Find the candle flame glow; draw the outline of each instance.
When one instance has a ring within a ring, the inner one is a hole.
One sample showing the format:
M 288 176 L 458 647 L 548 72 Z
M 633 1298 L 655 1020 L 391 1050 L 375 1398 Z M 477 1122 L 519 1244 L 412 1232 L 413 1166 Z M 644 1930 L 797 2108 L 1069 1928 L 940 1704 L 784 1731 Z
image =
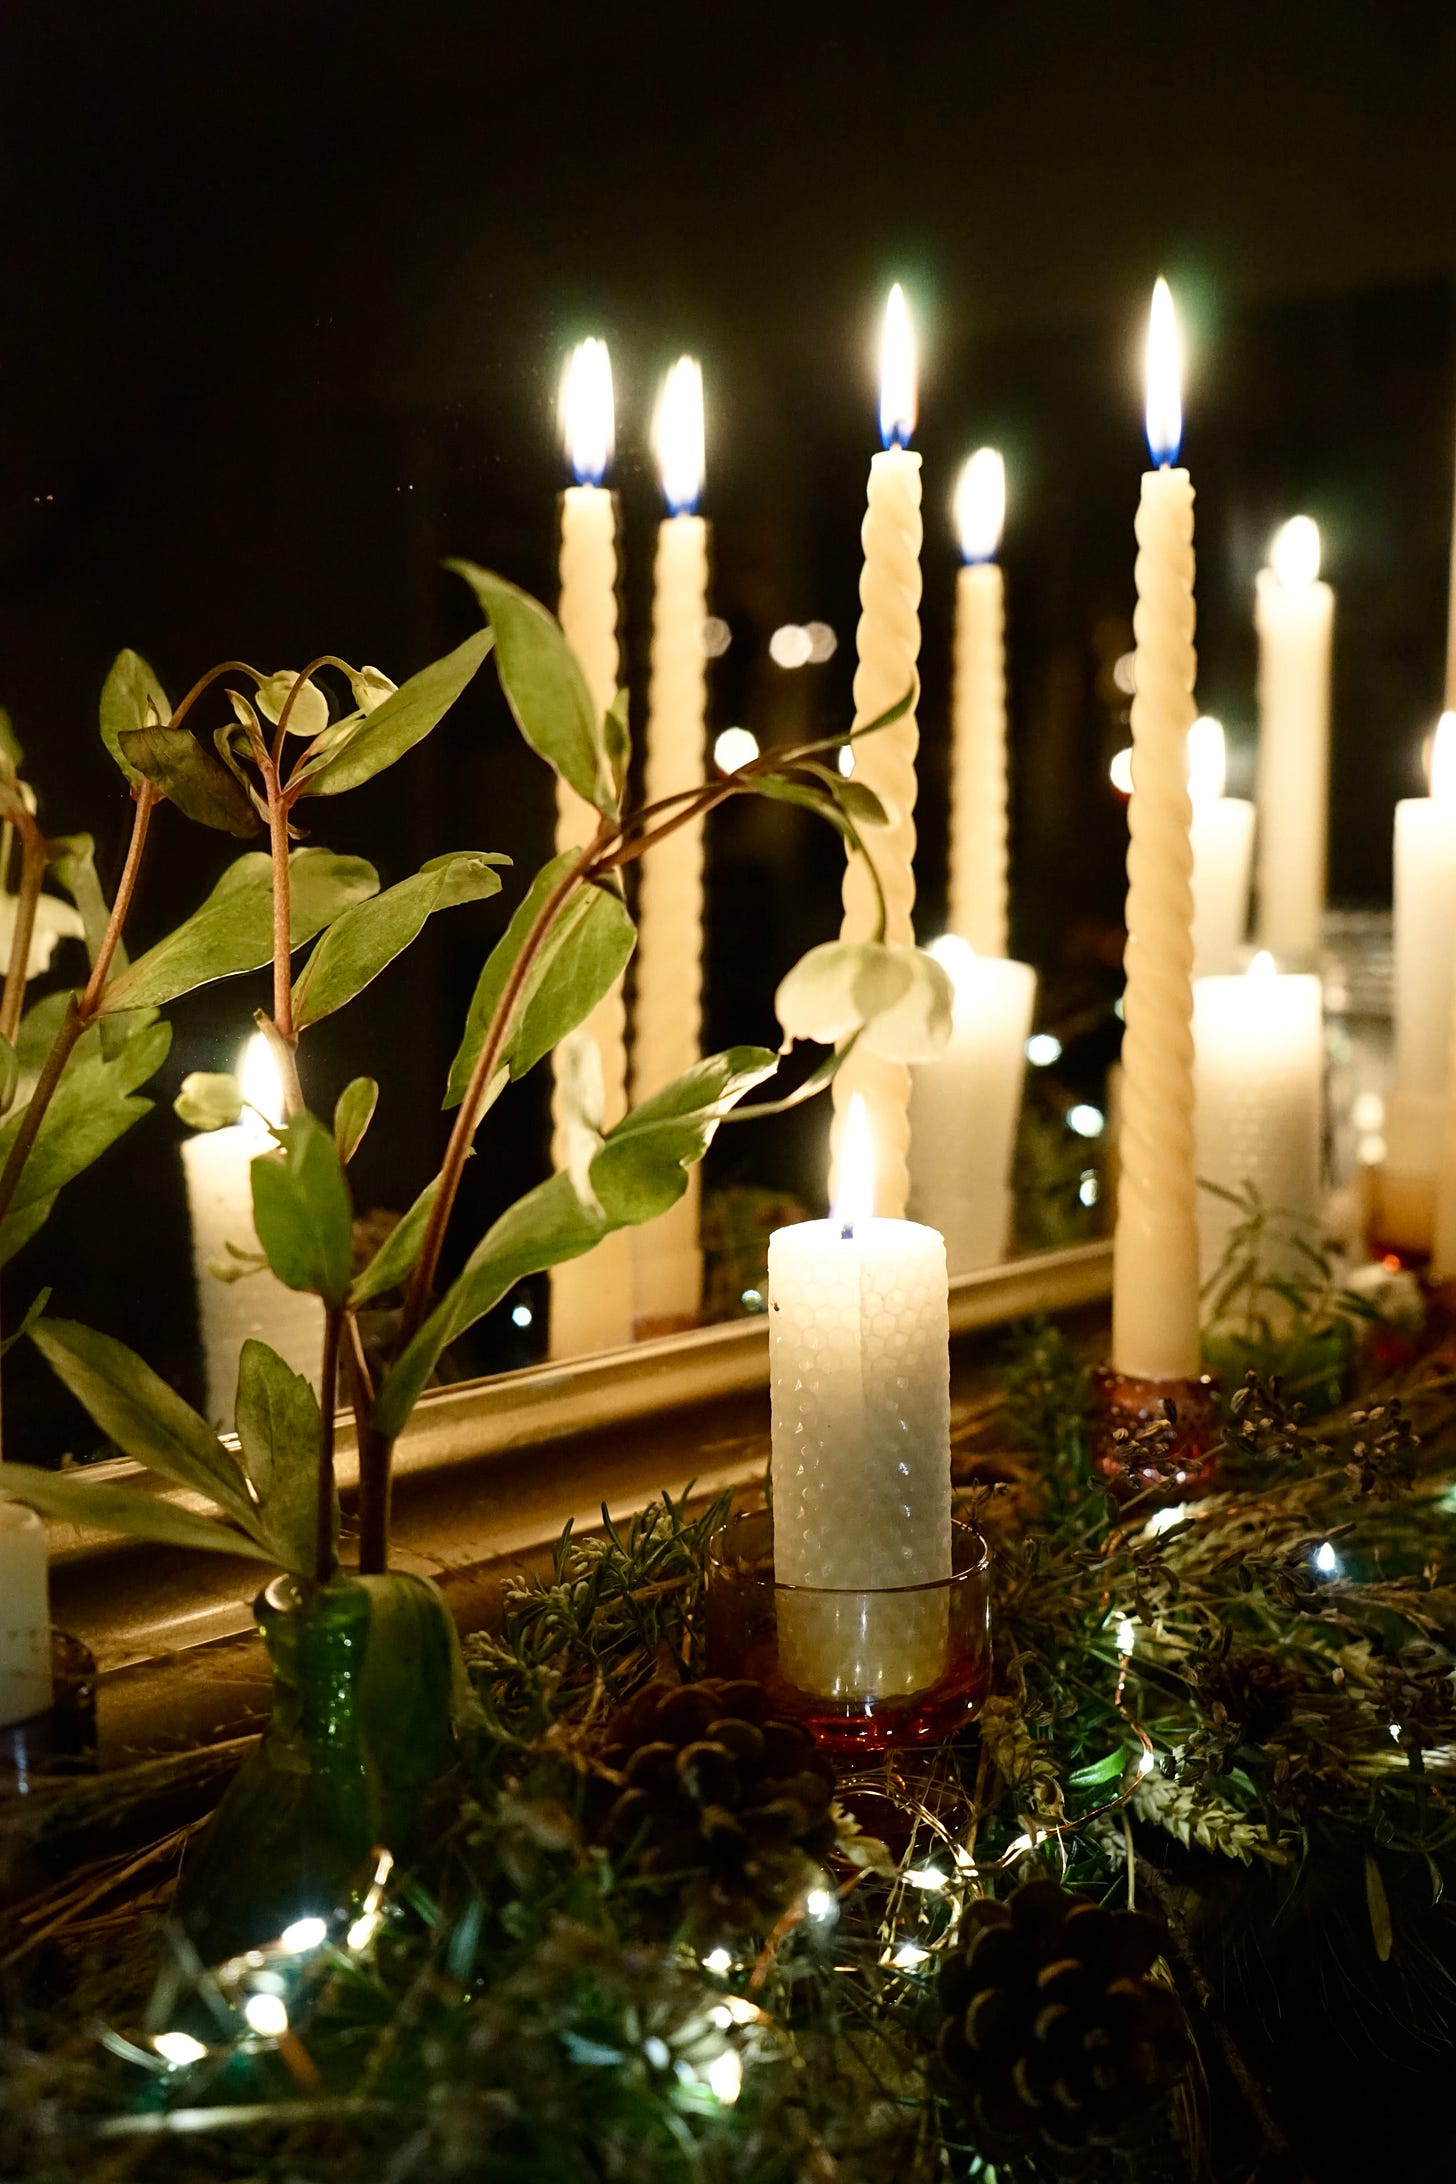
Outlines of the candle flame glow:
M 1456 712 L 1447 711 L 1442 714 L 1432 738 L 1429 763 L 1429 786 L 1432 799 L 1444 804 L 1456 804 Z
M 983 446 L 966 461 L 956 489 L 954 507 L 962 555 L 966 563 L 985 563 L 996 557 L 1004 521 L 1006 492 L 1004 460 L 998 450 Z
M 268 1134 L 265 1123 L 280 1124 L 284 1117 L 284 1091 L 278 1063 L 267 1038 L 262 1032 L 254 1032 L 245 1044 L 237 1069 L 237 1077 L 246 1105 L 243 1111 L 242 1125 L 261 1140 L 267 1140 Z
M 653 441 L 661 472 L 664 495 L 672 514 L 691 513 L 702 491 L 704 479 L 704 411 L 701 367 L 696 359 L 686 356 L 679 358 L 666 375 L 654 416 Z
M 1273 955 L 1267 950 L 1260 950 L 1252 957 L 1244 976 L 1257 984 L 1266 985 L 1277 977 L 1277 970 Z
M 917 366 L 914 338 L 903 290 L 897 282 L 890 291 L 883 326 L 880 366 L 880 428 L 883 447 L 906 446 L 915 428 L 917 409 Z
M 1132 770 L 1133 751 L 1130 745 L 1115 752 L 1109 764 L 1109 778 L 1114 789 L 1124 797 L 1130 797 L 1133 789 Z
M 1190 794 L 1195 804 L 1215 801 L 1225 794 L 1227 763 L 1225 733 L 1221 723 L 1211 716 L 1200 716 L 1194 722 L 1188 734 L 1189 782 Z
M 1307 590 L 1318 580 L 1321 560 L 1321 542 L 1317 523 L 1307 516 L 1296 515 L 1283 524 L 1271 543 L 1270 564 L 1280 587 L 1290 590 Z
M 851 1099 L 843 1130 L 838 1163 L 838 1177 L 831 1218 L 847 1237 L 873 1216 L 875 1197 L 875 1167 L 873 1138 L 866 1105 L 862 1097 L 856 1093 Z
M 1145 411 L 1147 441 L 1154 466 L 1165 467 L 1176 462 L 1182 438 L 1182 355 L 1181 340 L 1170 289 L 1161 275 L 1154 285 L 1146 352 Z
M 975 948 L 961 936 L 951 933 L 940 937 L 930 944 L 926 952 L 946 971 L 958 998 L 964 988 L 977 960 Z
M 560 423 L 567 455 L 577 482 L 601 485 L 612 456 L 614 436 L 614 402 L 610 358 L 605 342 L 592 336 L 578 344 L 568 359 L 561 383 L 559 409 Z

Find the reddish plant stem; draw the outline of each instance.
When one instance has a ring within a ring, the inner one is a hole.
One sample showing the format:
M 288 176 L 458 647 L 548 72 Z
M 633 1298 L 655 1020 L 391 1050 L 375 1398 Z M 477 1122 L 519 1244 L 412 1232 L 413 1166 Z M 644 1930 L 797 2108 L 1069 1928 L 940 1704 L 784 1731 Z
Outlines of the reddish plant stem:
M 275 762 L 270 758 L 262 767 L 268 807 L 272 874 L 273 945 L 273 1003 L 274 1051 L 279 1061 L 286 1119 L 298 1114 L 304 1105 L 296 1063 L 296 1036 L 292 1006 L 291 875 L 287 805 Z
M 47 844 L 31 815 L 20 806 L 14 823 L 21 836 L 22 856 L 11 953 L 0 1006 L 0 1036 L 13 1044 L 24 1009 L 29 955 L 40 893 L 47 864 Z
M 361 1574 L 382 1574 L 388 1569 L 391 1525 L 391 1444 L 374 1426 L 371 1418 L 374 1390 L 357 1318 L 352 1312 L 347 1319 L 348 1361 L 356 1428 L 358 1471 L 358 1567 Z
M 319 1399 L 321 1419 L 315 1561 L 315 1580 L 322 1586 L 334 1575 L 336 1564 L 334 1538 L 335 1464 L 335 1422 L 337 1406 L 340 1351 L 346 1312 L 343 1306 L 327 1308 Z
M 108 922 L 87 986 L 79 998 L 73 996 L 20 1122 L 17 1134 L 0 1177 L 0 1223 L 9 1211 L 27 1161 L 67 1063 L 81 1035 L 99 1014 L 107 977 L 118 946 L 134 894 L 156 795 L 150 784 L 143 781 L 134 791 L 136 807 L 128 854 Z

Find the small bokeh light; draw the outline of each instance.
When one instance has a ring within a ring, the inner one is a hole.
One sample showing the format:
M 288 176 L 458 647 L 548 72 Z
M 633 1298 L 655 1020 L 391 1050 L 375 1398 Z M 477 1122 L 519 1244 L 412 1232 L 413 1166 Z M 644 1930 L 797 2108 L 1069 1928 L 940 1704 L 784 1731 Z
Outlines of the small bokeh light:
M 769 640 L 768 650 L 773 663 L 785 670 L 796 670 L 810 663 L 813 656 L 813 640 L 808 629 L 799 624 L 785 624 L 776 629 Z
M 715 659 L 725 655 L 732 641 L 732 633 L 726 621 L 716 616 L 709 616 L 702 622 L 699 640 L 700 651 L 704 657 Z
M 722 730 L 714 740 L 713 755 L 715 764 L 724 773 L 734 773 L 759 755 L 758 739 L 749 730 L 735 726 Z

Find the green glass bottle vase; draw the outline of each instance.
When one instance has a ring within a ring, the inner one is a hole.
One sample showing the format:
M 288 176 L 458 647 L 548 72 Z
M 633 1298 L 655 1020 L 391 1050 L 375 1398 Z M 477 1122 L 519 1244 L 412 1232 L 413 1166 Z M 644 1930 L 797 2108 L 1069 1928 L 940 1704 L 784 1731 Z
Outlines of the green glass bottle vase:
M 274 1672 L 273 1710 L 261 1742 L 234 1780 L 183 1869 L 174 1901 L 174 1918 L 203 1968 L 274 1940 L 299 1919 L 343 1915 L 369 1884 L 381 1848 L 405 1863 L 418 1856 L 440 1793 L 455 1765 L 454 1712 L 463 1672 L 453 1620 L 438 1588 L 419 1576 L 341 1576 L 322 1586 L 279 1576 L 260 1595 L 254 1610 Z

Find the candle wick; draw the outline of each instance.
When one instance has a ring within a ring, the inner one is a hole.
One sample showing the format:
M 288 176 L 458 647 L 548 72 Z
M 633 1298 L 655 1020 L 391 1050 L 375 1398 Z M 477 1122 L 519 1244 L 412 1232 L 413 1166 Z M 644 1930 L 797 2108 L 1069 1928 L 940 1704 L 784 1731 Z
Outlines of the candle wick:
M 852 1241 L 854 1237 L 854 1227 L 852 1222 L 845 1222 L 841 1229 L 841 1240 L 848 1241 Z

